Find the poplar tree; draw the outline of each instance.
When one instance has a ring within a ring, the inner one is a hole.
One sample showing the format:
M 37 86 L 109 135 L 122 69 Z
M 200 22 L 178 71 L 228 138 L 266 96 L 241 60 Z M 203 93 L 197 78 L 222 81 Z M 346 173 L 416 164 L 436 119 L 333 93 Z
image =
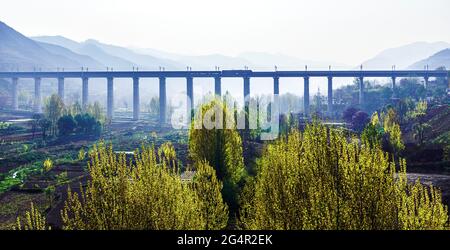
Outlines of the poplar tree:
M 306 126 L 304 133 L 294 130 L 288 135 L 269 145 L 259 162 L 259 170 L 254 180 L 248 184 L 241 197 L 243 201 L 240 212 L 240 227 L 247 229 L 339 229 L 365 230 L 394 229 L 443 229 L 448 220 L 447 207 L 443 205 L 441 192 L 436 187 L 423 185 L 418 181 L 411 183 L 407 181 L 405 160 L 400 160 L 400 168 L 397 172 L 395 161 L 377 145 L 371 147 L 356 140 L 349 140 L 338 130 L 330 129 L 318 123 Z
M 228 206 L 223 201 L 221 192 L 222 188 L 222 182 L 217 179 L 215 170 L 206 162 L 204 161 L 197 164 L 195 171 L 195 175 L 192 182 L 192 187 L 196 192 L 200 199 L 201 203 L 201 210 L 206 223 L 205 228 L 207 230 L 214 230 L 223 229 L 226 227 L 228 220 Z
M 227 106 L 219 99 L 215 99 L 208 103 L 201 106 L 194 119 L 191 124 L 189 135 L 189 155 L 193 162 L 200 162 L 205 161 L 215 169 L 218 177 L 223 183 L 223 188 L 222 193 L 231 210 L 237 209 L 237 199 L 243 180 L 246 175 L 246 170 L 244 164 L 242 140 L 236 128 L 236 122 L 232 111 L 229 111 Z M 212 128 L 208 127 L 203 123 L 206 113 L 215 111 L 211 117 L 211 121 L 214 125 Z
M 126 229 L 204 229 L 206 225 L 205 219 L 201 210 L 201 200 L 195 191 L 187 184 L 182 182 L 181 177 L 175 169 L 169 166 L 166 159 L 158 161 L 156 150 L 151 147 L 144 146 L 139 150 L 135 151 L 133 160 L 128 161 L 123 153 L 115 154 L 112 148 L 101 143 L 93 147 L 89 154 L 91 159 L 88 165 L 90 180 L 85 188 L 80 185 L 80 192 L 72 192 L 69 188 L 68 196 L 61 214 L 63 223 L 63 229 L 78 229 L 103 230 Z
M 26 212 L 24 220 L 22 220 L 20 216 L 18 218 L 17 216 L 16 225 L 14 228 L 16 230 L 49 230 L 50 228 L 47 224 L 45 218 L 34 205 L 32 201 L 31 204 L 30 210 Z

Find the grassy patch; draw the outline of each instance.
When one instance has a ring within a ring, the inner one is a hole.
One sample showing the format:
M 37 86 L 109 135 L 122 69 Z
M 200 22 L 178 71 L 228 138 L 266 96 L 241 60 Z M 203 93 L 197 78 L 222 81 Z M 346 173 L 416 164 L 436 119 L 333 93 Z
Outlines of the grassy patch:
M 19 184 L 23 183 L 31 174 L 34 174 L 42 172 L 42 162 L 38 161 L 33 164 L 30 164 L 11 170 L 5 174 L 0 175 L 0 193 L 4 192 L 8 190 L 12 187 Z
M 23 216 L 30 207 L 32 201 L 42 213 L 49 207 L 48 199 L 44 193 L 34 194 L 15 192 L 10 192 L 1 199 L 0 213 L 0 230 L 8 229 L 12 229 L 15 225 L 17 216 Z

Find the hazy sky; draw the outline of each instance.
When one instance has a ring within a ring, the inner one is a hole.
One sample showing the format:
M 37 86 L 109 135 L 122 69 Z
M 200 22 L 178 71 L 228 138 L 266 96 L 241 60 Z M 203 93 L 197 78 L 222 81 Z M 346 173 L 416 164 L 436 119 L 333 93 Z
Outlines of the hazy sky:
M 186 54 L 199 54 L 218 53 L 233 55 L 247 51 L 255 51 L 287 54 L 306 59 L 334 61 L 355 65 L 373 56 L 384 49 L 418 41 L 450 41 L 450 0 L 317 0 L 311 1 L 297 0 L 144 0 L 0 0 L 0 20 L 28 36 L 43 35 L 61 35 L 78 41 L 93 38 L 103 42 L 125 46 L 145 47 Z

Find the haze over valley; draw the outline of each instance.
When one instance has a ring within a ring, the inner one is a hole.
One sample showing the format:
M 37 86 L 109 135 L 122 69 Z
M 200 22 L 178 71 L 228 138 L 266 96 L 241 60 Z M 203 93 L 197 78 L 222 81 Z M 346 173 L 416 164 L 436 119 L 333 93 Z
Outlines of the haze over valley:
M 17 70 L 23 71 L 44 70 L 52 71 L 61 70 L 83 70 L 95 71 L 112 70 L 116 71 L 125 70 L 185 70 L 188 66 L 195 70 L 214 70 L 217 65 L 221 70 L 230 69 L 244 69 L 244 67 L 257 71 L 273 71 L 276 65 L 278 70 L 304 70 L 307 64 L 308 70 L 326 70 L 331 66 L 334 70 L 357 69 L 360 65 L 348 65 L 338 62 L 303 59 L 279 53 L 253 52 L 243 52 L 234 57 L 221 54 L 198 55 L 180 54 L 167 52 L 153 48 L 123 47 L 91 39 L 82 42 L 78 42 L 62 36 L 43 36 L 27 37 L 5 23 L 0 22 L 0 70 L 6 71 Z M 432 69 L 442 66 L 449 67 L 450 63 L 448 53 L 450 44 L 446 42 L 414 42 L 400 47 L 386 49 L 361 63 L 365 69 L 391 69 L 394 64 L 397 69 L 423 69 L 426 64 Z M 125 108 L 131 104 L 131 79 L 118 79 L 115 91 L 117 97 L 115 106 Z M 90 91 L 92 96 L 91 100 L 105 103 L 106 80 L 91 79 Z M 213 79 L 194 79 L 195 97 L 196 104 L 205 94 L 213 92 Z M 281 79 L 280 94 L 288 92 L 303 95 L 303 86 L 300 79 Z M 252 79 L 252 95 L 261 95 L 271 93 L 272 89 L 272 79 Z M 144 101 L 148 101 L 158 94 L 157 79 L 143 79 L 142 90 L 142 97 Z M 241 79 L 225 79 L 224 91 L 228 91 L 240 101 L 242 83 Z M 168 97 L 170 101 L 175 96 L 186 92 L 179 85 L 184 86 L 184 79 L 168 79 Z M 310 94 L 313 95 L 319 92 L 324 95 L 327 91 L 326 79 L 312 79 Z M 50 95 L 56 83 L 56 79 L 44 79 L 43 84 L 44 95 Z M 68 91 L 75 93 L 73 99 L 81 98 L 75 94 L 81 90 L 81 80 L 68 79 L 75 84 L 68 85 Z M 353 83 L 353 79 L 337 78 L 334 84 L 335 88 Z M 390 83 L 388 78 L 385 82 L 381 79 L 382 84 Z

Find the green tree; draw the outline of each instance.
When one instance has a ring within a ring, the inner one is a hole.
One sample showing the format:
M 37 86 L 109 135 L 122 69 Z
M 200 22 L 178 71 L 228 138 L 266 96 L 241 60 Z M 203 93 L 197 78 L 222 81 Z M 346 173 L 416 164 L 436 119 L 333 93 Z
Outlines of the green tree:
M 48 200 L 48 201 L 51 208 L 53 206 L 53 202 L 55 190 L 56 190 L 54 185 L 49 185 L 48 187 L 44 189 L 44 192 Z
M 49 130 L 50 134 L 50 135 L 55 136 L 57 133 L 58 123 L 57 123 L 59 118 L 63 115 L 64 109 L 64 104 L 61 98 L 56 94 L 52 94 L 45 102 L 44 111 L 45 117 L 49 120 L 50 124 Z
M 65 109 L 65 113 L 70 115 L 75 116 L 82 113 L 83 111 L 83 109 L 81 105 L 77 100 L 75 103 L 69 106 Z
M 383 128 L 388 137 L 388 140 L 391 147 L 394 152 L 394 155 L 398 156 L 399 153 L 404 149 L 404 145 L 402 139 L 402 134 L 401 129 L 399 124 L 399 120 L 397 114 L 393 108 L 389 108 L 386 113 L 382 113 L 383 124 Z
M 87 113 L 91 115 L 93 117 L 99 122 L 103 125 L 106 121 L 106 118 L 103 107 L 101 106 L 99 102 L 95 101 L 94 104 L 90 105 L 87 106 Z
M 201 204 L 201 210 L 206 221 L 205 230 L 211 230 L 223 229 L 226 227 L 228 220 L 228 206 L 223 201 L 221 192 L 222 188 L 222 183 L 217 179 L 216 175 L 216 171 L 206 162 L 198 162 L 195 169 L 196 170 L 195 175 L 192 182 L 192 186 L 200 198 Z
M 160 111 L 159 106 L 159 97 L 152 97 L 148 105 L 148 111 L 151 117 L 155 117 L 158 116 Z
M 374 112 L 369 123 L 366 126 L 361 135 L 361 139 L 363 143 L 367 144 L 371 147 L 381 146 L 384 133 L 384 130 L 380 123 L 378 113 Z
M 208 103 L 201 106 L 192 123 L 189 133 L 189 154 L 193 162 L 200 162 L 205 161 L 215 168 L 218 177 L 223 183 L 223 189 L 222 193 L 226 202 L 232 211 L 237 208 L 237 197 L 243 180 L 246 175 L 246 170 L 244 165 L 242 141 L 236 129 L 236 125 L 233 112 L 229 112 L 227 107 L 220 99 L 215 99 Z M 204 120 L 208 123 L 204 125 Z
M 426 115 L 426 114 L 428 107 L 427 102 L 425 101 L 420 101 L 416 103 L 415 108 L 407 113 L 407 117 L 411 119 L 419 119 Z
M 443 229 L 448 220 L 447 207 L 442 204 L 441 194 L 436 188 L 423 185 L 419 182 L 412 184 L 407 181 L 405 160 L 400 161 L 400 170 L 396 172 L 396 165 L 380 147 L 362 147 L 357 140 L 348 140 L 341 131 L 330 129 L 321 124 L 315 123 L 307 126 L 304 132 L 295 131 L 271 144 L 267 148 L 259 162 L 259 171 L 254 180 L 249 182 L 242 195 L 243 202 L 240 213 L 240 227 L 247 229 L 351 229 L 355 230 L 372 229 Z
M 48 134 L 47 133 L 51 128 L 51 121 L 46 118 L 41 116 L 41 117 L 38 121 L 38 123 L 41 129 L 43 141 L 44 140 L 46 139 Z
M 76 122 L 72 115 L 70 114 L 68 115 L 63 115 L 58 121 L 58 130 L 60 135 L 63 136 L 69 135 L 69 134 L 73 133 L 77 126 Z
M 428 132 L 426 131 L 432 127 L 429 124 L 425 123 L 415 123 L 412 128 L 413 128 L 413 136 L 415 140 L 420 144 L 418 145 L 422 145 L 425 139 L 425 133 Z
M 87 113 L 83 113 L 85 114 L 79 114 L 75 116 L 75 120 L 77 124 L 77 128 L 81 133 L 95 135 L 100 135 L 102 130 L 102 128 L 101 123 L 97 120 L 91 115 Z
M 86 153 L 84 149 L 85 148 L 81 148 L 78 153 L 78 161 L 84 161 L 86 154 Z

